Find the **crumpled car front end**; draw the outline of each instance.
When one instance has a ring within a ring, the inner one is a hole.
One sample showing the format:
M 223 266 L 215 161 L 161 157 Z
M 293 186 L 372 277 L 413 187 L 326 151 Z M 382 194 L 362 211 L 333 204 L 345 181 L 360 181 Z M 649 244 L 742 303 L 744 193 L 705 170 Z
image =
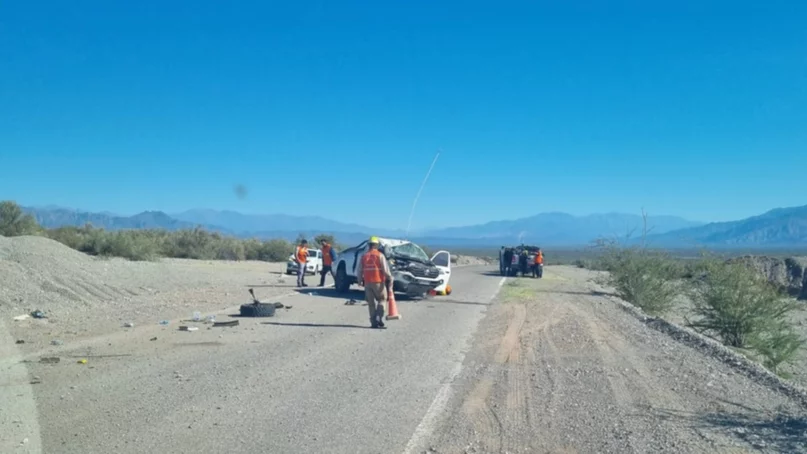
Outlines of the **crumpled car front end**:
M 394 257 L 389 260 L 391 270 L 393 277 L 393 290 L 411 296 L 422 296 L 441 285 L 445 281 L 440 276 L 440 271 L 436 266 L 402 258 Z

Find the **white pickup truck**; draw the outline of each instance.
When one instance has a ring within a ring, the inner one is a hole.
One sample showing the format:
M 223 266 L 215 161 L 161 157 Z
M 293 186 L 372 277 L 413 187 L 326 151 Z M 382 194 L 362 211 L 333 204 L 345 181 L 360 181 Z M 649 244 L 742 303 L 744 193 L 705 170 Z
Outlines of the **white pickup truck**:
M 439 251 L 430 259 L 421 247 L 409 241 L 393 239 L 379 238 L 379 249 L 387 258 L 393 277 L 393 290 L 411 296 L 423 296 L 431 290 L 443 290 L 448 283 L 451 271 L 450 253 L 446 251 Z M 344 293 L 348 292 L 351 285 L 357 283 L 356 271 L 356 265 L 368 248 L 368 243 L 365 241 L 356 246 L 342 251 L 338 254 L 331 271 L 334 278 L 336 291 Z

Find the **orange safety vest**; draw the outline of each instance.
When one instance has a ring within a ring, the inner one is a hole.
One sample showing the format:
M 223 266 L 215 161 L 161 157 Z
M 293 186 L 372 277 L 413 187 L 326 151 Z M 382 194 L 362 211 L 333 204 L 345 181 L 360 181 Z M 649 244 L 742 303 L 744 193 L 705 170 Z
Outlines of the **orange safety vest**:
M 372 249 L 363 255 L 361 259 L 363 275 L 363 279 L 365 283 L 380 283 L 384 282 L 384 273 L 381 254 L 377 249 Z
M 543 256 L 542 252 L 538 252 L 535 256 L 535 264 L 543 264 Z
M 326 266 L 331 266 L 332 264 L 332 259 L 330 255 L 331 248 L 330 244 L 325 243 L 322 247 L 323 260 L 323 264 Z
M 308 250 L 307 248 L 302 246 L 298 246 L 296 254 L 297 263 L 304 264 L 307 262 L 308 254 Z

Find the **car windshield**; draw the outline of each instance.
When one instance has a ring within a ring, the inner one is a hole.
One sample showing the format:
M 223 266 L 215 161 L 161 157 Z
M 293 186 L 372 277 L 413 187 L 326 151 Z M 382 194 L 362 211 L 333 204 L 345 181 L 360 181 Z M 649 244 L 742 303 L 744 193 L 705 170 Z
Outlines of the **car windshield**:
M 311 257 L 317 257 L 318 250 L 309 250 L 308 252 L 308 256 Z
M 413 243 L 406 243 L 401 245 L 392 247 L 390 249 L 393 254 L 407 258 L 419 261 L 428 262 L 429 258 L 426 254 L 420 247 Z

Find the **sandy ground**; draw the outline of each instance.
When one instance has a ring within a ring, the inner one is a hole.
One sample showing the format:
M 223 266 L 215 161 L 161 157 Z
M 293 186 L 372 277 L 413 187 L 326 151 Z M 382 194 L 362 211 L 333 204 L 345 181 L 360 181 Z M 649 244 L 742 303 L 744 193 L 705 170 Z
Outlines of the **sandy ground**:
M 511 278 L 476 333 L 474 345 L 466 360 L 455 394 L 430 446 L 435 453 L 477 453 L 703 452 L 807 452 L 807 419 L 804 405 L 751 378 L 735 368 L 676 341 L 637 320 L 601 294 L 588 282 L 592 273 L 569 267 L 548 267 L 543 279 Z

